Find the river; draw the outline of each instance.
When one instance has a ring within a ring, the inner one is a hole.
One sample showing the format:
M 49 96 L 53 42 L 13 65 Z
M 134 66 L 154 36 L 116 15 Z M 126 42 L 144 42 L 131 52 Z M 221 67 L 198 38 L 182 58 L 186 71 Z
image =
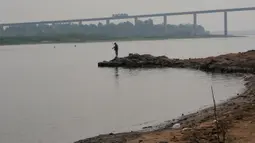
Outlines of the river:
M 5 46 L 0 46 L 0 143 L 71 143 L 80 139 L 105 133 L 114 132 L 135 130 L 148 125 L 159 123 L 196 110 L 212 104 L 210 86 L 213 85 L 217 102 L 220 102 L 235 95 L 244 89 L 243 82 L 240 77 L 229 75 L 212 74 L 194 70 L 182 69 L 139 69 L 133 70 L 118 68 L 97 68 L 97 62 L 113 58 L 114 54 L 111 48 L 113 46 L 111 42 L 101 42 L 97 43 L 57 44 L 29 45 Z M 120 47 L 120 56 L 125 56 L 129 53 L 148 53 L 154 55 L 165 55 L 171 58 L 185 58 L 213 56 L 226 53 L 246 51 L 255 47 L 255 37 L 247 37 L 243 38 L 226 38 L 165 40 L 149 41 L 132 41 L 118 42 Z

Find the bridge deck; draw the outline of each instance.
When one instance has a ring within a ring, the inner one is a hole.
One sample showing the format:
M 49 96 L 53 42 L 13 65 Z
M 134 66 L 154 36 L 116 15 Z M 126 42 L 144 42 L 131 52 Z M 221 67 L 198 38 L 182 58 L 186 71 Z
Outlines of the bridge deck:
M 33 22 L 15 23 L 10 23 L 0 24 L 0 26 L 13 26 L 17 25 L 32 24 L 45 24 L 60 23 L 73 22 L 77 22 L 84 21 L 82 22 L 93 21 L 110 20 L 126 19 L 137 18 L 153 17 L 166 16 L 186 15 L 193 14 L 206 14 L 210 13 L 227 12 L 231 12 L 244 11 L 248 11 L 255 10 L 255 7 L 247 7 L 245 8 L 241 8 L 223 9 L 209 10 L 197 11 L 179 12 L 170 13 L 166 13 L 150 14 L 138 15 L 134 15 L 123 17 L 107 17 L 95 18 L 79 19 L 65 20 L 47 21 Z

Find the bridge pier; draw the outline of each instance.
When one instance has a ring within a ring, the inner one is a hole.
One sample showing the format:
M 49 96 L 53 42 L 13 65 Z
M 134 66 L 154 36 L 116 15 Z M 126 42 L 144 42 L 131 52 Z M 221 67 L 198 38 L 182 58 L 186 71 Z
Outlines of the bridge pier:
M 134 20 L 134 24 L 137 25 L 138 21 L 138 17 L 135 17 Z
M 163 22 L 165 33 L 167 33 L 167 16 L 165 15 L 162 17 L 164 18 L 164 22 Z
M 107 19 L 106 21 L 106 25 L 109 25 L 110 23 L 110 19 Z
M 193 15 L 193 36 L 196 36 L 197 34 L 196 27 L 197 29 L 197 14 L 195 12 Z
M 2 36 L 4 31 L 4 28 L 1 24 L 0 29 L 0 36 Z
M 82 21 L 79 21 L 78 25 L 81 26 L 82 26 Z
M 227 12 L 225 10 L 224 15 L 224 35 L 227 36 L 228 36 L 228 23 Z
M 55 27 L 56 25 L 56 23 L 51 23 L 51 27 Z

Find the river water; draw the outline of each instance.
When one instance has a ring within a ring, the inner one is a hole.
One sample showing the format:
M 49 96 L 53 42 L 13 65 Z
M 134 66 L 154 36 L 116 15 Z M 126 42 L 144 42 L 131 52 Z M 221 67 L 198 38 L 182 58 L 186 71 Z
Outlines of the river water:
M 133 70 L 118 68 L 97 68 L 97 62 L 113 58 L 112 42 L 102 42 L 100 43 L 88 43 L 70 44 L 21 45 L 19 46 L 0 46 L 0 143 L 70 143 L 88 137 L 104 133 L 133 130 L 149 124 L 153 124 L 174 118 L 184 113 L 192 112 L 206 105 L 212 105 L 210 86 L 213 85 L 218 103 L 240 92 L 244 89 L 242 78 L 231 75 L 208 74 L 200 71 L 184 69 L 139 69 Z M 212 39 L 202 39 L 143 41 L 139 41 L 119 42 L 120 50 L 120 56 L 125 56 L 132 52 L 143 53 L 149 53 L 155 55 L 166 55 L 172 58 L 183 58 L 212 56 L 232 52 L 246 51 L 246 50 L 255 48 L 254 37 L 248 37 L 244 38 Z

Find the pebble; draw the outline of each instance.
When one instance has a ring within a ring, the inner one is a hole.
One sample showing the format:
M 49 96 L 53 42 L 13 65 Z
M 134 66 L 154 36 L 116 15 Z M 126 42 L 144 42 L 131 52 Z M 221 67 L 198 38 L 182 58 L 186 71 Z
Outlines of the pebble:
M 180 123 L 177 123 L 173 125 L 172 128 L 175 129 L 179 129 L 181 127 Z

